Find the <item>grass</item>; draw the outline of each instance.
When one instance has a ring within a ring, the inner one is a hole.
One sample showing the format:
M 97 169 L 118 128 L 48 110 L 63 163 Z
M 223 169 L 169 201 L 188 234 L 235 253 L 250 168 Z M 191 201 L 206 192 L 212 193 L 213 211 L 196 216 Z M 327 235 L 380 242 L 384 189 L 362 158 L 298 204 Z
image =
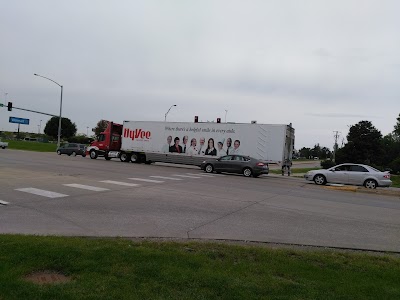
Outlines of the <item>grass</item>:
M 13 149 L 24 150 L 40 152 L 55 152 L 57 148 L 57 144 L 35 142 L 25 141 L 3 140 L 5 141 L 3 142 L 8 142 L 9 144 L 9 149 Z
M 392 185 L 391 187 L 395 187 L 400 188 L 400 175 L 391 175 Z
M 323 250 L 319 251 L 281 250 L 250 246 L 225 245 L 213 243 L 137 242 L 121 239 L 116 240 L 54 237 L 0 235 L 0 299 L 400 299 L 400 257 L 385 255 L 372 255 Z M 38 285 L 23 280 L 24 276 L 40 270 L 54 270 L 73 278 L 70 283 Z

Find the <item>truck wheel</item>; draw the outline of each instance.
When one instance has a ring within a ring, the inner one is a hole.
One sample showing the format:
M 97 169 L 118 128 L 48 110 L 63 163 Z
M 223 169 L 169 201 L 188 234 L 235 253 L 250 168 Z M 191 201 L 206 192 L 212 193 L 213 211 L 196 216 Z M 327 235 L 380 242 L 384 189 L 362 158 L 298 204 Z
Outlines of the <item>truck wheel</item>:
M 128 162 L 129 160 L 129 156 L 128 154 L 123 152 L 123 153 L 120 154 L 120 160 L 123 162 Z
M 109 157 L 107 151 L 104 156 L 106 158 L 104 159 L 108 161 L 112 159 Z
M 204 172 L 211 173 L 212 173 L 214 169 L 212 165 L 210 164 L 208 164 L 206 165 L 204 170 L 206 171 Z
M 97 150 L 91 150 L 90 153 L 90 158 L 92 159 L 96 159 L 98 156 L 97 152 L 95 151 Z
M 250 177 L 252 174 L 252 170 L 250 168 L 247 168 L 243 169 L 243 175 L 246 177 Z

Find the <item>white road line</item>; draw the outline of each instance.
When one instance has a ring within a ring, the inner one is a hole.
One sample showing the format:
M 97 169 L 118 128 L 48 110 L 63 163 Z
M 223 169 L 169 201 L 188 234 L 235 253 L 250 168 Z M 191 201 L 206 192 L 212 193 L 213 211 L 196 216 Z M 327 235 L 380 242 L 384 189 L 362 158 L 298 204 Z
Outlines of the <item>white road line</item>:
M 40 189 L 32 188 L 20 188 L 22 189 L 17 189 L 15 190 L 20 191 L 33 194 L 50 198 L 59 198 L 68 196 L 69 195 L 53 192 L 49 191 Z
M 171 175 L 174 176 L 188 178 L 202 178 L 198 176 L 183 175 L 173 174 L 175 175 Z
M 129 183 L 117 181 L 107 180 L 103 181 L 101 181 L 99 182 L 113 184 L 117 185 L 126 186 L 135 187 L 140 186 L 139 184 Z
M 166 181 L 154 180 L 150 179 L 138 178 L 129 178 L 127 179 L 133 180 L 145 182 L 156 183 L 163 183 Z
M 151 176 L 149 177 L 156 178 L 171 180 L 177 180 L 175 181 L 179 180 L 183 180 L 179 178 L 168 177 L 162 176 Z
M 77 184 L 64 184 L 64 186 L 72 187 L 77 188 L 84 189 L 92 191 L 106 191 L 110 189 L 104 188 L 103 188 L 92 186 Z
M 207 174 L 209 173 L 205 174 L 201 174 L 191 173 L 185 173 L 188 175 L 198 176 L 207 177 L 215 177 L 215 174 Z
M 0 200 L 0 205 L 7 205 L 10 203 L 5 201 Z

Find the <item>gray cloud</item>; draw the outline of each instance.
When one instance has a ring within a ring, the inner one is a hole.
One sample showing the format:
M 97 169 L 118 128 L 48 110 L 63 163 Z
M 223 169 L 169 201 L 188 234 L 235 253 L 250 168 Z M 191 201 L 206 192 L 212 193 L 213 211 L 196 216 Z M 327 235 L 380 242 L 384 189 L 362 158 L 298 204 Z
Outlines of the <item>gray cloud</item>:
M 47 0 L 1 2 L 0 35 L 3 44 L 0 50 L 0 99 L 4 99 L 4 92 L 18 106 L 57 114 L 59 107 L 59 87 L 32 74 L 37 73 L 52 78 L 65 86 L 63 113 L 77 124 L 80 132 L 86 133 L 87 126 L 91 128 L 102 118 L 121 122 L 125 120 L 162 120 L 165 112 L 171 104 L 178 104 L 169 114 L 170 121 L 192 121 L 195 114 L 204 120 L 213 120 L 224 115 L 228 108 L 228 121 L 247 122 L 256 119 L 260 123 L 292 123 L 296 130 L 296 147 L 311 146 L 316 142 L 328 146 L 333 143 L 331 134 L 333 130 L 347 131 L 347 126 L 368 117 L 384 134 L 392 130 L 399 112 L 398 99 L 400 88 L 398 84 L 400 60 L 398 56 L 400 45 L 398 12 L 400 5 L 397 1 L 364 1 L 362 6 L 356 1 L 253 1 L 249 2 L 235 1 L 170 2 L 160 1 L 119 1 L 115 3 L 107 1 L 81 1 L 55 2 Z M 0 129 L 13 130 L 15 126 L 7 122 L 10 115 L 30 118 L 32 125 L 25 128 L 35 133 L 38 123 L 47 117 L 15 111 L 9 113 L 3 109 L 0 113 Z M 317 116 L 329 118 L 329 122 L 320 121 L 316 129 L 315 122 Z

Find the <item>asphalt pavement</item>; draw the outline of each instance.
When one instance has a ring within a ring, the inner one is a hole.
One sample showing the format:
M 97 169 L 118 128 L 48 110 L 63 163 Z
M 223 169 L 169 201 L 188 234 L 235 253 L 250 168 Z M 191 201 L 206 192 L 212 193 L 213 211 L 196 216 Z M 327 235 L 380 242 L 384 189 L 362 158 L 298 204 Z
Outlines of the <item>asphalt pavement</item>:
M 115 160 L 107 161 L 101 158 L 94 160 L 90 158 L 59 156 L 54 153 L 40 153 L 7 149 L 0 152 L 0 233 L 10 233 L 77 236 L 190 238 L 203 239 L 222 239 L 347 248 L 387 251 L 400 251 L 400 197 L 392 195 L 370 194 L 333 190 L 311 184 L 302 179 L 268 175 L 257 178 L 246 178 L 240 175 L 222 174 L 206 174 L 196 167 L 159 164 L 150 165 L 125 163 Z

